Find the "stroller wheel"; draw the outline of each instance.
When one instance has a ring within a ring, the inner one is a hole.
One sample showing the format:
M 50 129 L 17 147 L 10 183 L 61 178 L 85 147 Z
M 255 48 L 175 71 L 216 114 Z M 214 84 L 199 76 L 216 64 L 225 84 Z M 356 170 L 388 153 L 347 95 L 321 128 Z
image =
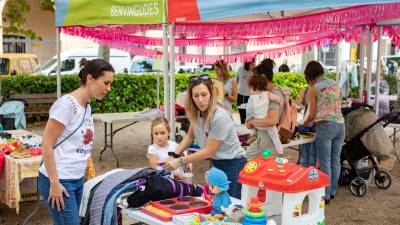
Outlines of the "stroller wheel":
M 377 172 L 374 177 L 374 181 L 377 187 L 381 189 L 386 189 L 390 187 L 392 182 L 391 178 L 389 173 L 385 171 L 377 171 Z
M 367 186 L 367 182 L 361 177 L 355 177 L 355 178 L 351 180 L 350 185 L 350 190 L 352 194 L 358 197 L 360 197 L 364 196 L 367 192 L 368 188 Z

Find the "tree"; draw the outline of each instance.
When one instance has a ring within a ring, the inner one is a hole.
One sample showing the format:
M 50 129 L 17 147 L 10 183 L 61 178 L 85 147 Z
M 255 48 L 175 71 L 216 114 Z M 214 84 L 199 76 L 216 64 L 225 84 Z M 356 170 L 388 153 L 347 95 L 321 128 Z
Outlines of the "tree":
M 26 0 L 8 0 L 6 4 L 5 10 L 3 13 L 3 23 L 8 25 L 4 27 L 4 34 L 11 34 L 18 35 L 18 34 L 26 36 L 26 38 L 33 40 L 38 39 L 36 40 L 41 40 L 41 37 L 36 35 L 34 31 L 30 29 L 26 29 L 24 26 L 26 21 L 24 16 L 32 9 Z M 54 10 L 54 0 L 40 0 L 40 8 L 43 10 Z

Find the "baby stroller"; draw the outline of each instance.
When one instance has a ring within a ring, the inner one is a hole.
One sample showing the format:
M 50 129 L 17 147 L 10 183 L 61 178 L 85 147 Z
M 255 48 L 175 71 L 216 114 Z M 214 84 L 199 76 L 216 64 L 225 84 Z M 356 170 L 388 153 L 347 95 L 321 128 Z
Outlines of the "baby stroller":
M 342 148 L 341 159 L 341 172 L 339 180 L 339 185 L 349 185 L 352 194 L 358 197 L 364 196 L 368 192 L 367 182 L 372 171 L 374 182 L 378 188 L 383 189 L 390 187 L 392 181 L 389 173 L 385 171 L 382 171 L 378 168 L 377 161 L 381 157 L 370 153 L 379 151 L 379 149 L 369 149 L 366 147 L 365 140 L 363 137 L 367 132 L 369 136 L 372 134 L 368 132 L 380 127 L 380 124 L 385 127 L 400 116 L 400 112 L 392 112 L 394 113 L 389 113 L 378 119 L 370 125 L 363 129 L 346 141 Z M 361 107 L 355 107 L 343 112 L 347 121 L 347 115 L 355 110 L 359 109 Z M 375 118 L 376 114 L 371 110 L 372 106 L 367 106 L 369 111 L 369 116 Z M 364 162 L 368 162 L 362 167 L 359 166 L 359 162 Z M 347 161 L 348 166 L 344 165 L 345 161 Z M 388 137 L 389 141 L 391 147 L 390 140 Z M 384 138 L 378 137 L 384 139 Z
M 175 139 L 177 142 L 181 142 L 186 135 L 189 129 L 190 124 L 185 112 L 185 110 L 182 106 L 178 105 L 180 107 L 176 107 L 177 112 L 176 121 L 177 123 L 175 135 Z
M 1 99 L 0 106 L 0 131 L 3 130 L 26 129 L 26 119 L 24 110 L 25 106 L 25 101 L 23 100 L 18 99 L 14 99 L 10 96 L 13 94 L 10 94 Z
M 186 89 L 182 89 L 178 94 L 176 100 L 176 108 L 175 106 L 176 112 L 176 120 L 177 124 L 175 134 L 175 139 L 177 142 L 181 142 L 184 137 L 185 137 L 189 129 L 190 124 L 185 111 L 185 103 L 186 93 L 187 93 Z

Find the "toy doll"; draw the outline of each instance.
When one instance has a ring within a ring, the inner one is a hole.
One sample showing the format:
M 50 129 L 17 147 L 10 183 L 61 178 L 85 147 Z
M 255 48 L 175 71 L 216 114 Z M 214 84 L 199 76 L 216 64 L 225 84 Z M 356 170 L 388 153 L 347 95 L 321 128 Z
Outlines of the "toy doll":
M 227 191 L 229 188 L 229 182 L 227 176 L 223 171 L 213 167 L 206 173 L 206 179 L 211 191 L 214 195 L 213 200 L 213 210 L 211 213 L 211 215 L 221 214 L 225 215 L 226 212 L 229 206 L 232 202 L 229 195 Z

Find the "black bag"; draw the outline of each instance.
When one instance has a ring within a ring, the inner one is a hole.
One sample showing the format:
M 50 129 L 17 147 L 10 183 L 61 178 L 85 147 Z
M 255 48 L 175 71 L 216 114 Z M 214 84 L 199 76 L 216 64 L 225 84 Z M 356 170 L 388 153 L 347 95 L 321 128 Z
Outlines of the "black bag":
M 400 112 L 400 101 L 398 100 L 390 100 L 389 102 L 389 106 L 390 112 Z M 392 121 L 392 123 L 396 123 L 400 124 L 400 120 L 398 119 L 394 119 L 396 120 Z
M 3 130 L 13 130 L 17 129 L 15 127 L 15 118 L 5 118 L 4 116 L 0 115 L 0 123 L 1 125 Z

